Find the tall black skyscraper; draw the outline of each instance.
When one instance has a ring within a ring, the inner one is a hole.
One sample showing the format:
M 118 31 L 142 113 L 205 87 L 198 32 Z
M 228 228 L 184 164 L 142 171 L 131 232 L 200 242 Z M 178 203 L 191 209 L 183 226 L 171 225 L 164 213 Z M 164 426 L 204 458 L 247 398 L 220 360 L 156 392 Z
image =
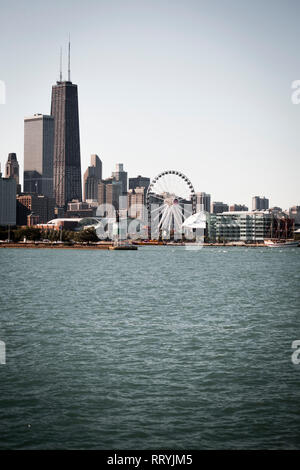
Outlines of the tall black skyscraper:
M 52 88 L 51 114 L 54 118 L 54 162 L 53 166 L 54 186 L 54 194 L 56 201 L 57 207 L 65 207 L 70 200 L 75 199 L 82 200 L 81 164 L 80 153 L 79 119 L 78 110 L 78 95 L 77 86 L 70 81 L 70 67 L 69 65 L 68 81 L 62 81 L 62 72 L 60 75 L 60 80 Z M 69 55 L 69 64 L 70 62 L 70 53 Z

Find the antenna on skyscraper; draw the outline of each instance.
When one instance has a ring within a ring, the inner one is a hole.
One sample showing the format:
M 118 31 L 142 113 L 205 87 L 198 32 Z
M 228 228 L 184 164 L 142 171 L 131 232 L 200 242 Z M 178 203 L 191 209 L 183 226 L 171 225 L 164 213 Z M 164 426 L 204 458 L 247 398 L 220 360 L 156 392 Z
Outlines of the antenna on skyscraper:
M 70 41 L 70 35 L 69 33 L 69 37 L 68 52 L 68 80 L 70 83 L 71 79 L 70 64 L 70 48 L 71 50 Z
M 62 82 L 62 46 L 60 49 L 60 82 Z

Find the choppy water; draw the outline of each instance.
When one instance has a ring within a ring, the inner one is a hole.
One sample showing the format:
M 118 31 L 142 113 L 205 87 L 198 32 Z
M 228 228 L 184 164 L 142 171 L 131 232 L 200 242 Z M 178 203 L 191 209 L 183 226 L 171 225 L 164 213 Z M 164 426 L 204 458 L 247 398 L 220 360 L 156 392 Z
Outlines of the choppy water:
M 1 285 L 0 339 L 6 343 L 7 363 L 0 366 L 0 448 L 53 449 L 151 449 L 158 448 L 181 449 L 300 448 L 300 367 L 291 363 L 291 342 L 300 338 L 300 249 L 236 248 L 206 248 L 198 252 L 169 247 L 144 247 L 135 252 L 31 249 L 0 249 Z

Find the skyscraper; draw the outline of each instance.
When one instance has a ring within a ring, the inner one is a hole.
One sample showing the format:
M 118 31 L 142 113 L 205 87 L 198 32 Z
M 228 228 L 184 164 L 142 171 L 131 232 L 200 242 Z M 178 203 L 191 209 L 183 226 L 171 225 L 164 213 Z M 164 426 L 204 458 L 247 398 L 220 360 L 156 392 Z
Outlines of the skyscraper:
M 204 192 L 199 192 L 201 193 L 196 193 L 196 197 L 197 211 L 203 211 L 210 212 L 211 200 L 211 195 Z
M 122 187 L 121 192 L 122 195 L 126 195 L 127 193 L 127 172 L 124 171 L 123 164 L 119 163 L 120 164 L 116 164 L 116 171 L 112 173 L 112 177 L 117 181 L 121 183 Z
M 52 116 L 36 114 L 35 115 L 24 119 L 24 193 L 31 193 L 42 194 L 48 197 L 53 197 L 53 156 L 54 134 L 54 120 Z
M 95 154 L 91 156 L 91 166 L 88 167 L 84 174 L 84 200 L 98 200 L 98 183 L 100 183 L 102 179 L 102 163 L 99 157 Z
M 136 190 L 134 189 L 143 187 L 144 189 L 144 198 L 146 198 L 147 191 L 149 186 L 150 186 L 150 178 L 148 177 L 144 177 L 140 175 L 136 176 L 138 177 L 133 178 L 129 178 L 129 190 Z
M 17 157 L 15 153 L 9 153 L 5 169 L 5 177 L 8 178 L 15 178 L 17 185 L 19 184 L 19 163 L 18 165 Z
M 98 205 L 108 204 L 107 211 L 107 216 L 112 217 L 114 212 L 119 210 L 120 197 L 122 194 L 122 185 L 120 181 L 117 181 L 112 178 L 107 178 L 106 180 L 102 180 L 98 185 Z
M 150 178 L 148 177 L 144 177 L 140 175 L 139 175 L 136 177 L 129 178 L 129 189 L 135 189 L 138 187 L 143 187 L 147 190 L 150 184 Z
M 9 153 L 5 168 L 5 177 L 8 178 L 14 178 L 16 181 L 17 189 L 17 193 L 21 193 L 21 186 L 19 183 L 19 164 L 17 160 L 17 157 L 15 153 Z
M 145 200 L 145 187 L 135 187 L 135 189 L 129 189 L 128 194 L 128 216 L 132 218 L 135 218 L 144 219 L 146 215 Z
M 1 167 L 0 170 L 0 226 L 9 225 L 16 225 L 16 180 L 13 178 L 2 178 Z
M 54 118 L 54 193 L 58 207 L 65 207 L 70 200 L 75 199 L 82 200 L 81 166 L 80 153 L 79 117 L 78 108 L 78 93 L 77 86 L 70 81 L 70 67 L 69 65 L 68 81 L 62 81 L 62 72 L 60 75 L 60 80 L 52 88 L 51 114 Z M 69 56 L 69 64 L 70 62 L 70 54 Z
M 256 196 L 252 198 L 252 210 L 267 210 L 269 207 L 269 199 L 263 197 Z

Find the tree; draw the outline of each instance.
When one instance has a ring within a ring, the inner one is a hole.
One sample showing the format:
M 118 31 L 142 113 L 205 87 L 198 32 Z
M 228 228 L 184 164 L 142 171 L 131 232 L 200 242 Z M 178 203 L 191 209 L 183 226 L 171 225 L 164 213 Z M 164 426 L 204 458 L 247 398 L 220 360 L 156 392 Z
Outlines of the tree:
M 95 242 L 99 241 L 99 239 L 96 233 L 96 231 L 94 227 L 90 227 L 82 231 L 80 231 L 75 233 L 74 239 L 79 242 Z
M 37 228 L 31 227 L 24 227 L 13 231 L 13 240 L 16 241 L 22 241 L 25 237 L 27 241 L 28 240 L 36 241 L 41 239 L 41 230 Z

